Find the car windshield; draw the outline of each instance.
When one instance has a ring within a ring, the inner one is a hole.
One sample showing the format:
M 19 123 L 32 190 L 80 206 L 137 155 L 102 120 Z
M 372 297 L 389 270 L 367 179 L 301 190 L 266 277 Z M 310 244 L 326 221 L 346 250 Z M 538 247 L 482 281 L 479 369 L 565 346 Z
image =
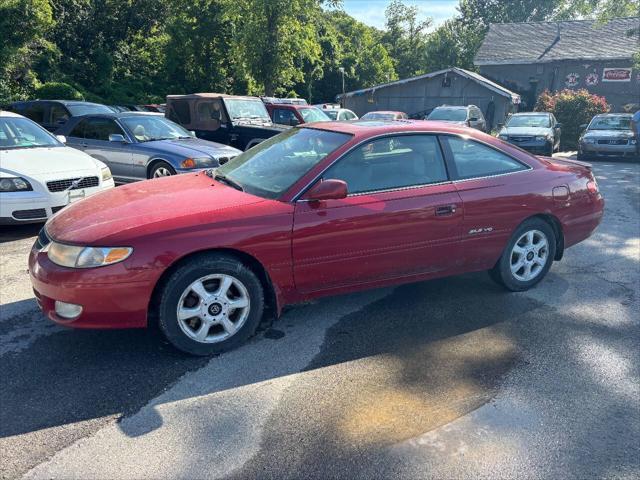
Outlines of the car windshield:
M 224 98 L 224 102 L 227 108 L 229 115 L 232 120 L 245 119 L 256 119 L 270 121 L 269 115 L 263 102 L 258 99 L 244 99 Z
M 550 128 L 550 117 L 547 115 L 513 115 L 508 121 L 506 125 L 508 127 L 537 127 Z
M 0 117 L 0 149 L 15 149 L 45 147 L 63 147 L 64 145 L 48 132 L 32 121 L 25 118 L 15 117 Z
M 384 113 L 370 112 L 368 113 L 367 113 L 360 118 L 363 120 L 391 120 L 395 119 L 395 114 L 391 113 Z
M 427 119 L 430 120 L 458 121 L 465 121 L 467 117 L 466 109 L 458 109 L 436 108 L 428 115 Z
M 606 116 L 604 117 L 595 117 L 591 122 L 588 128 L 590 130 L 631 130 L 631 116 Z
M 310 123 L 310 122 L 327 121 L 332 120 L 326 114 L 319 109 L 314 107 L 310 107 L 308 108 L 303 108 L 299 109 L 299 112 L 303 118 L 305 122 Z
M 124 116 L 119 119 L 139 142 L 143 142 L 157 140 L 162 140 L 184 138 L 193 138 L 189 131 L 169 120 L 165 118 L 156 116 L 135 115 L 133 116 Z
M 113 110 L 109 107 L 105 105 L 95 104 L 67 104 L 66 106 L 72 116 L 79 116 L 91 114 L 113 113 Z
M 338 110 L 325 110 L 324 113 L 332 120 L 336 120 L 337 118 L 338 112 L 339 114 Z
M 236 158 L 216 170 L 216 175 L 224 177 L 251 194 L 272 199 L 277 198 L 324 158 L 349 140 L 351 135 L 308 128 L 293 128 L 264 141 L 236 157 Z

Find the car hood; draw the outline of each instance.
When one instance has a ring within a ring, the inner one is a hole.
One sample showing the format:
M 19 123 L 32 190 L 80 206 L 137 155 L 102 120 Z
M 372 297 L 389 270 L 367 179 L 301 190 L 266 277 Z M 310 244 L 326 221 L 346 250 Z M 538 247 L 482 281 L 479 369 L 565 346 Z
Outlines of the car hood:
M 531 136 L 540 135 L 545 135 L 553 133 L 553 129 L 546 127 L 503 127 L 499 134 L 514 135 L 527 135 Z
M 167 152 L 189 158 L 196 158 L 204 156 L 219 157 L 234 157 L 241 153 L 241 151 L 231 146 L 196 138 L 190 138 L 188 139 L 158 140 L 145 142 L 139 144 L 146 148 L 150 148 L 158 151 Z
M 67 207 L 54 216 L 46 225 L 48 234 L 55 240 L 65 243 L 85 245 L 130 246 L 137 238 L 151 236 L 163 231 L 193 228 L 219 221 L 223 211 L 235 219 L 243 216 L 243 207 L 266 200 L 234 189 L 213 180 L 203 172 L 199 172 L 138 182 L 99 193 Z
M 62 177 L 67 176 L 74 177 L 81 173 L 90 173 L 95 176 L 97 169 L 105 165 L 81 151 L 68 147 L 53 147 L 49 148 L 31 148 L 0 150 L 0 176 L 25 176 L 38 179 L 51 178 L 52 175 Z
M 634 136 L 633 132 L 629 130 L 587 130 L 582 138 L 590 138 L 588 137 L 597 138 L 629 138 Z

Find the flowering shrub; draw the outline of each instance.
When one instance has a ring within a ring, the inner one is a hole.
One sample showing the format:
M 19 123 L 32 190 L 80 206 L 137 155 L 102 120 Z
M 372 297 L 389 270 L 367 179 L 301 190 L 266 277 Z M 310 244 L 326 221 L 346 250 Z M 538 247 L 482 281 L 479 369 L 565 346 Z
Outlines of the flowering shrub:
M 550 112 L 554 114 L 558 122 L 562 124 L 561 144 L 561 148 L 567 150 L 577 150 L 578 140 L 581 132 L 580 125 L 589 123 L 595 115 L 608 112 L 611 108 L 607 103 L 605 98 L 589 93 L 586 89 L 576 90 L 565 89 L 561 91 L 553 93 L 546 90 L 538 97 L 534 110 Z

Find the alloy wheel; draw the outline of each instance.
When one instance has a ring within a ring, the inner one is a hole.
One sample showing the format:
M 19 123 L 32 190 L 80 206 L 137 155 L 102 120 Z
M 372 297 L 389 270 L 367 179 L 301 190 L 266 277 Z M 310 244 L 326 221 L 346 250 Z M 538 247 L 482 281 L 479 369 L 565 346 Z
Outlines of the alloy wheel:
M 182 331 L 190 338 L 201 343 L 217 343 L 228 339 L 241 329 L 249 316 L 250 306 L 250 299 L 247 288 L 240 280 L 230 275 L 222 274 L 214 274 L 200 278 L 189 285 L 182 294 L 177 305 L 177 320 Z
M 542 232 L 538 230 L 531 230 L 524 233 L 515 243 L 512 249 L 510 260 L 510 267 L 513 277 L 518 280 L 524 282 L 528 282 L 536 278 L 543 270 L 549 259 L 549 246 L 547 236 Z

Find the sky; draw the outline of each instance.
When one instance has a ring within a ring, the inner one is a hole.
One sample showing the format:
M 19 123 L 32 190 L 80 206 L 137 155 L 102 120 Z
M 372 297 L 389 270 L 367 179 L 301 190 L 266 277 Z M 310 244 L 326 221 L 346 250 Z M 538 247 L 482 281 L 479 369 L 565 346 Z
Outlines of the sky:
M 343 7 L 346 12 L 358 20 L 368 25 L 380 28 L 384 28 L 384 10 L 391 0 L 343 0 Z M 406 0 L 402 1 L 407 5 L 417 6 L 420 12 L 420 20 L 430 17 L 433 18 L 435 28 L 447 19 L 453 17 L 456 13 L 456 7 L 458 4 L 458 0 Z

